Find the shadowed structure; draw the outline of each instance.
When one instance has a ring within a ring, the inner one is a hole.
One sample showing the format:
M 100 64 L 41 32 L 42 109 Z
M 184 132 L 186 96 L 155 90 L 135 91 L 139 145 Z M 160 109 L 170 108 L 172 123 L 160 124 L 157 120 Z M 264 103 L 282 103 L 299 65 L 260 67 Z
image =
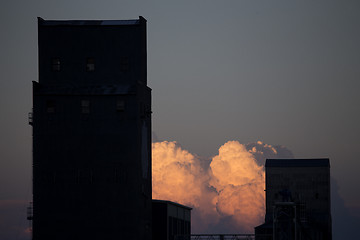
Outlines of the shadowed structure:
M 305 239 L 328 240 L 332 239 L 331 207 L 330 190 L 330 166 L 329 159 L 267 159 L 265 164 L 266 172 L 266 210 L 265 223 L 255 228 L 256 239 L 296 239 L 300 240 Z M 269 234 L 265 238 L 261 234 Z
M 33 238 L 37 240 L 59 239 L 151 239 L 151 219 L 152 197 L 151 174 L 151 90 L 147 84 L 146 20 L 141 17 L 135 20 L 75 21 L 49 21 L 38 18 L 39 70 L 39 82 L 33 82 L 33 117 L 31 123 L 33 127 Z
M 153 214 L 153 239 L 160 240 L 176 240 L 176 237 L 183 238 L 190 239 L 191 229 L 191 212 L 192 208 L 174 202 L 163 200 L 152 200 Z

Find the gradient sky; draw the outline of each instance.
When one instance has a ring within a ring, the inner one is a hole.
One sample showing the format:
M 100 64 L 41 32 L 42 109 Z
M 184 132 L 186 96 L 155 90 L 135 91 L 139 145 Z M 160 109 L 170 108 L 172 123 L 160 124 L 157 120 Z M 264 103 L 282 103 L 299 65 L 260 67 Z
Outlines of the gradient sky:
M 148 20 L 148 82 L 153 91 L 153 130 L 160 140 L 176 141 L 192 153 L 207 157 L 215 155 L 222 144 L 229 140 L 237 140 L 243 143 L 254 142 L 260 140 L 268 144 L 286 146 L 297 158 L 329 157 L 331 162 L 331 172 L 338 184 L 340 196 L 349 210 L 360 217 L 359 169 L 360 143 L 360 1 L 307 0 L 289 1 L 194 0 L 168 1 L 131 0 L 125 1 L 65 0 L 61 1 L 39 0 L 3 0 L 0 5 L 0 110 L 0 201 L 28 201 L 31 197 L 31 128 L 27 123 L 27 114 L 32 108 L 32 81 L 38 79 L 37 64 L 37 16 L 47 19 L 134 19 L 141 15 Z

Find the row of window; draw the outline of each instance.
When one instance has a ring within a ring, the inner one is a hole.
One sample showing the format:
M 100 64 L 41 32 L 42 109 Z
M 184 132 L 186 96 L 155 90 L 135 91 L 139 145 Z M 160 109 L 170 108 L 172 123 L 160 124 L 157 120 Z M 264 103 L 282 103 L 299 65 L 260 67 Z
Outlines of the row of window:
M 130 69 L 129 59 L 127 58 L 121 58 L 120 61 L 120 67 L 119 65 L 120 71 L 124 72 Z M 52 71 L 57 72 L 61 71 L 62 67 L 61 66 L 61 62 L 60 58 L 53 58 L 52 61 Z M 86 70 L 87 72 L 91 72 L 95 71 L 95 59 L 93 58 L 87 58 L 86 61 Z
M 176 235 L 190 235 L 191 233 L 191 231 L 190 222 L 184 220 L 169 216 L 169 223 L 168 227 L 169 231 L 169 238 L 170 240 L 174 240 Z
M 81 113 L 85 114 L 89 114 L 90 112 L 90 101 L 88 100 L 81 100 Z M 47 109 L 47 113 L 55 113 L 56 109 L 55 102 L 54 100 L 47 100 L 46 105 Z M 116 111 L 121 112 L 125 110 L 125 101 L 121 100 L 117 100 L 116 103 Z
M 289 199 L 284 199 L 284 196 L 280 195 L 282 194 L 275 193 L 274 195 L 274 199 L 276 200 L 280 199 L 284 201 L 291 201 L 289 200 L 293 201 L 294 200 L 290 197 Z M 313 193 L 313 197 L 313 198 L 318 199 L 319 199 L 319 193 L 317 192 L 315 193 Z M 310 197 L 312 194 L 310 195 L 311 194 L 307 194 L 305 195 Z M 297 198 L 299 198 L 299 194 L 297 194 Z
M 93 171 L 89 170 L 80 170 L 74 171 L 69 175 L 63 173 L 49 172 L 43 172 L 40 177 L 41 182 L 49 184 L 53 184 L 57 182 L 62 183 L 71 182 L 79 184 L 90 184 L 96 182 L 120 183 L 126 183 L 128 180 L 128 173 L 124 169 L 120 169 L 114 168 L 116 169 L 112 169 L 105 174 L 98 174 L 94 177 Z

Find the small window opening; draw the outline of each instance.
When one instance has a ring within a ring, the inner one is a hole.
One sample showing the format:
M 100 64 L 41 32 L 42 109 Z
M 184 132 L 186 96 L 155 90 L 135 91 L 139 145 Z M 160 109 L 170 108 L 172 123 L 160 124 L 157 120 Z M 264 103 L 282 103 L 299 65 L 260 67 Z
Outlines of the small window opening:
M 79 170 L 77 170 L 76 175 L 76 183 L 78 183 L 78 185 L 81 181 L 81 171 Z
M 52 70 L 55 71 L 60 71 L 60 59 L 58 58 L 53 58 L 52 61 Z
M 48 113 L 55 113 L 55 101 L 53 100 L 47 100 L 46 104 L 47 112 Z
M 129 70 L 130 69 L 130 65 L 129 60 L 127 57 L 122 57 L 120 61 L 120 68 L 121 72 L 125 72 Z
M 90 113 L 90 105 L 89 100 L 82 100 L 81 103 L 81 110 L 83 114 L 87 114 Z
M 94 58 L 87 58 L 86 71 L 90 72 L 95 71 L 95 62 Z
M 118 112 L 123 112 L 125 109 L 125 102 L 122 100 L 117 100 L 116 109 Z

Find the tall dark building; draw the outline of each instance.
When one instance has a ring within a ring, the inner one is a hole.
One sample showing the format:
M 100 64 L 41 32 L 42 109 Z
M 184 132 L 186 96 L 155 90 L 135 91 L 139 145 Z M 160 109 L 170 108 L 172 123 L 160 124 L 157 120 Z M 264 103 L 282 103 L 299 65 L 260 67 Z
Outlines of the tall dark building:
M 140 16 L 137 20 L 73 21 L 53 21 L 38 19 L 39 81 L 33 83 L 33 237 L 36 240 L 97 239 L 151 239 L 151 221 L 152 197 L 151 174 L 151 90 L 147 85 L 146 20 Z
M 324 240 L 330 240 L 332 236 L 331 206 L 330 191 L 330 166 L 329 159 L 267 159 L 265 164 L 266 172 L 266 209 L 265 224 L 259 226 L 254 229 L 258 239 L 290 239 L 288 240 L 296 239 L 301 240 L 305 239 Z

